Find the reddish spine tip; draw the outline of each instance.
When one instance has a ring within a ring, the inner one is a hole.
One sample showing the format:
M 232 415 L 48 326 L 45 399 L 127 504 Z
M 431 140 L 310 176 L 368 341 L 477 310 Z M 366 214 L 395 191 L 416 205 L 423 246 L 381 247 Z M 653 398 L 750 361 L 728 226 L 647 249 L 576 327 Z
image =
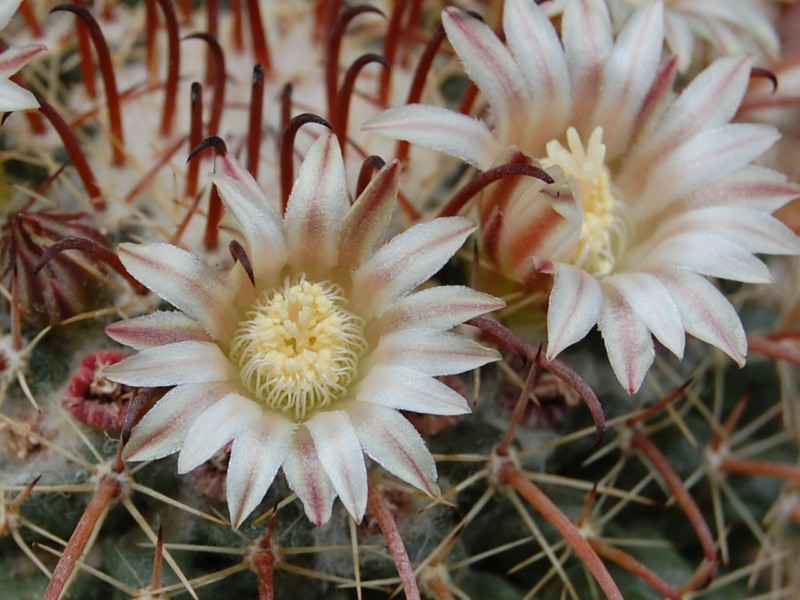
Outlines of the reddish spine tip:
M 340 51 L 342 40 L 346 30 L 352 20 L 360 14 L 369 13 L 377 14 L 385 18 L 384 14 L 377 8 L 366 5 L 361 5 L 346 9 L 340 16 L 333 28 L 327 41 L 326 87 L 328 114 L 329 119 L 334 119 L 338 82 Z
M 106 203 L 101 197 L 101 192 L 98 186 L 93 172 L 74 134 L 68 125 L 53 107 L 43 99 L 39 98 L 39 112 L 47 118 L 58 134 L 89 195 L 95 209 L 103 211 L 106 207 Z
M 454 216 L 476 195 L 488 185 L 506 177 L 519 176 L 526 176 L 536 178 L 548 184 L 553 184 L 554 180 L 547 172 L 542 169 L 529 164 L 516 163 L 497 166 L 481 173 L 457 192 L 442 210 L 439 216 Z
M 361 166 L 359 173 L 355 192 L 355 196 L 358 198 L 370 182 L 373 174 L 384 167 L 386 163 L 380 156 L 372 155 L 365 159 Z
M 367 65 L 371 63 L 380 63 L 387 71 L 390 67 L 388 61 L 381 55 L 373 53 L 369 53 L 361 56 L 353 62 L 347 72 L 343 83 L 337 96 L 336 104 L 336 108 L 333 121 L 333 130 L 339 140 L 343 156 L 345 153 L 347 129 L 349 117 L 350 102 L 355 88 L 355 82 L 362 69 Z
M 124 136 L 121 113 L 121 105 L 109 49 L 107 43 L 98 23 L 92 15 L 86 8 L 73 4 L 62 4 L 52 9 L 50 13 L 63 12 L 70 12 L 76 15 L 86 28 L 97 53 L 99 66 L 105 89 L 110 122 L 112 153 L 112 164 L 119 167 L 125 163 L 124 144 Z M 86 79 L 93 79 L 93 76 Z
M 258 63 L 253 69 L 251 95 L 248 136 L 247 169 L 256 180 L 258 176 L 258 167 L 261 141 L 262 137 L 262 128 L 264 85 L 264 67 Z
M 162 113 L 161 132 L 165 137 L 171 134 L 174 118 L 178 86 L 180 75 L 180 48 L 179 27 L 174 7 L 171 0 L 157 0 L 163 14 L 168 38 L 168 59 L 167 76 L 165 88 L 164 108 Z
M 254 277 L 254 273 L 251 262 L 247 253 L 243 246 L 235 239 L 230 241 L 229 246 L 229 252 L 234 262 L 239 262 L 245 270 L 252 284 L 255 285 Z
M 194 157 L 208 148 L 213 147 L 215 151 L 215 155 L 224 155 L 228 152 L 226 144 L 222 138 L 214 135 L 206 138 L 191 151 L 187 160 L 187 162 L 191 161 Z
M 271 57 L 267 38 L 262 21 L 260 8 L 260 4 L 258 0 L 247 0 L 247 5 L 253 42 L 253 47 L 255 58 L 257 63 L 262 65 L 267 72 L 271 71 Z
M 319 116 L 311 113 L 305 113 L 292 118 L 287 124 L 282 133 L 279 144 L 280 169 L 281 187 L 282 209 L 285 212 L 293 180 L 293 157 L 294 141 L 298 130 L 304 125 L 308 123 L 314 123 L 323 125 L 329 129 L 332 129 L 330 125 L 326 120 Z
M 217 133 L 221 119 L 224 104 L 225 84 L 226 80 L 225 73 L 225 63 L 224 52 L 217 39 L 209 33 L 196 33 L 185 37 L 184 40 L 193 39 L 200 39 L 208 44 L 210 51 L 210 57 L 209 64 L 214 64 L 213 75 L 213 79 L 214 95 L 212 100 L 211 113 L 208 129 L 208 135 L 214 136 Z

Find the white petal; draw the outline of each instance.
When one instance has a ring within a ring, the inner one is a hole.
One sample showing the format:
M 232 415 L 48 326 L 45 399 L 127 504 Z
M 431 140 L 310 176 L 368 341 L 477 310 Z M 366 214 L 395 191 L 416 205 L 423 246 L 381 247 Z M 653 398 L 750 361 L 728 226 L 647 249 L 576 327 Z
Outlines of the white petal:
M 251 427 L 263 413 L 259 405 L 233 391 L 223 397 L 202 413 L 194 422 L 187 435 L 178 459 L 178 474 L 187 473 L 211 458 L 223 446 Z
M 374 325 L 375 335 L 411 327 L 428 328 L 442 330 L 447 330 L 472 318 L 505 307 L 505 302 L 492 296 L 465 286 L 434 286 L 408 295 L 400 299 L 386 310 Z
M 400 163 L 395 160 L 384 166 L 373 178 L 355 202 L 343 221 L 339 254 L 340 268 L 346 272 L 358 267 L 384 243 L 397 200 Z
M 442 11 L 442 22 L 449 41 L 463 63 L 466 73 L 486 97 L 492 110 L 497 138 L 502 146 L 519 142 L 518 134 L 524 136 L 524 131 L 514 131 L 515 124 L 519 122 L 514 115 L 525 114 L 529 109 L 529 99 L 520 70 L 507 49 L 487 24 L 456 8 L 448 7 Z
M 594 278 L 579 268 L 569 265 L 557 263 L 553 266 L 554 283 L 550 296 L 547 317 L 548 343 L 546 355 L 549 361 L 566 348 L 584 337 L 599 320 L 603 304 L 603 293 L 600 285 Z
M 434 497 L 439 495 L 439 489 L 435 482 L 437 475 L 435 463 L 422 438 L 416 430 L 400 413 L 393 409 L 365 403 L 355 403 L 347 408 L 352 423 L 365 452 L 376 462 L 397 477 Z
M 39 103 L 31 92 L 23 88 L 19 85 L 8 79 L 4 79 L 0 78 L 0 112 L 7 112 L 37 108 Z
M 800 254 L 800 239 L 787 227 L 777 219 L 759 210 L 734 206 L 713 206 L 711 207 L 688 211 L 667 222 L 658 229 L 654 237 L 658 239 L 665 238 L 682 233 L 700 233 L 709 232 L 733 241 L 749 253 L 778 254 Z
M 500 150 L 500 145 L 493 134 L 483 122 L 469 116 L 440 107 L 413 104 L 387 110 L 362 124 L 362 130 L 374 131 L 393 138 L 410 142 L 457 158 L 481 169 L 486 169 L 491 166 Z
M 336 137 L 331 134 L 324 134 L 313 144 L 301 166 L 298 177 L 292 189 L 286 211 L 284 225 L 289 251 L 289 264 L 296 271 L 305 272 L 312 277 L 326 272 L 337 264 L 339 239 L 342 220 L 350 207 L 346 187 L 344 164 Z
M 676 14 L 671 11 L 667 11 L 665 15 L 665 34 L 668 46 L 672 53 L 678 56 L 678 68 L 683 74 L 687 71 L 691 64 L 691 60 L 694 52 L 694 43 L 695 37 L 686 19 L 681 16 Z
M 615 288 L 609 286 L 604 288 L 604 303 L 598 326 L 602 334 L 612 369 L 620 382 L 629 394 L 635 393 L 639 388 L 647 371 L 652 363 L 655 355 L 653 343 L 648 329 L 632 308 Z
M 662 344 L 679 358 L 682 358 L 685 342 L 685 333 L 682 321 L 677 306 L 665 287 L 658 278 L 648 273 L 624 273 L 606 278 L 603 284 L 615 287 L 652 333 Z
M 598 92 L 601 88 L 603 72 L 612 48 L 612 34 L 610 18 L 605 3 L 601 0 L 572 0 L 566 4 L 562 20 L 562 38 L 572 83 L 572 96 L 579 101 L 573 107 L 573 124 L 579 131 L 583 131 L 583 121 L 587 121 L 591 116 L 591 110 L 584 110 L 592 107 Z
M 178 451 L 183 445 L 186 435 L 197 417 L 219 399 L 233 391 L 232 386 L 226 382 L 221 383 L 205 383 L 181 385 L 170 390 L 147 412 L 133 429 L 131 435 L 123 451 L 123 457 L 127 460 L 140 461 L 157 459 Z
M 39 53 L 47 50 L 46 46 L 39 44 L 28 44 L 21 46 L 17 46 L 9 48 L 0 53 L 0 79 L 6 79 L 15 73 Z M 37 102 L 34 107 L 38 106 Z
M 408 368 L 427 375 L 435 376 L 462 373 L 500 359 L 500 355 L 496 350 L 484 347 L 478 343 L 460 334 L 435 330 L 419 329 L 406 329 L 383 336 L 368 360 L 368 365 L 387 364 Z
M 224 381 L 230 376 L 231 364 L 216 344 L 198 341 L 182 341 L 174 343 L 145 349 L 115 364 L 104 367 L 103 374 L 113 381 L 139 387 L 155 387 L 195 383 Z
M 650 270 L 660 267 L 683 267 L 704 275 L 751 283 L 770 283 L 772 279 L 767 267 L 757 258 L 741 246 L 717 235 L 701 232 L 691 232 L 669 237 L 644 256 L 639 257 L 638 262 L 643 270 Z M 635 249 L 629 250 L 635 255 Z
M 539 6 L 529 0 L 510 0 L 505 3 L 503 15 L 503 29 L 506 35 L 508 45 L 527 85 L 530 101 L 527 111 L 530 116 L 546 114 L 548 118 L 537 120 L 537 131 L 527 133 L 536 137 L 525 146 L 531 148 L 543 147 L 544 143 L 557 136 L 565 129 L 571 105 L 570 84 L 565 55 L 557 34 L 550 20 Z
M 721 126 L 729 122 L 733 117 L 740 104 L 750 78 L 750 60 L 744 57 L 725 57 L 716 61 L 693 79 L 666 111 L 658 126 L 648 130 L 641 146 L 634 149 L 632 160 L 628 167 L 634 174 L 641 169 L 660 160 L 668 151 L 699 132 Z
M 432 377 L 404 367 L 389 365 L 379 365 L 372 368 L 359 387 L 356 394 L 357 400 L 369 403 L 412 412 L 440 415 L 458 415 L 470 412 L 470 407 L 461 395 L 448 386 Z
M 315 415 L 305 423 L 314 443 L 320 461 L 343 504 L 355 521 L 360 523 L 366 508 L 368 492 L 367 475 L 362 448 L 348 416 L 345 411 L 325 411 Z
M 4 28 L 12 18 L 22 1 L 23 0 L 3 0 L 0 3 L 0 29 Z
M 388 306 L 436 273 L 453 255 L 476 228 L 473 223 L 461 217 L 448 217 L 417 224 L 390 240 L 353 274 L 352 299 L 355 311 L 367 320 L 380 313 Z
M 784 174 L 765 168 L 753 165 L 748 166 L 720 180 L 713 182 L 698 190 L 686 198 L 686 203 L 690 206 L 697 207 L 719 205 L 748 207 L 771 213 L 780 208 L 790 201 L 800 196 L 800 185 L 793 182 L 789 182 Z
M 290 450 L 284 461 L 283 468 L 289 486 L 297 495 L 303 504 L 307 517 L 318 526 L 322 525 L 330 519 L 333 502 L 336 497 L 336 492 L 319 459 L 318 454 L 310 434 L 304 425 L 295 429 L 292 438 Z
M 715 287 L 703 277 L 689 271 L 677 269 L 663 269 L 656 274 L 665 285 L 674 299 L 679 310 L 685 328 L 688 333 L 721 349 L 735 360 L 740 366 L 744 364 L 744 359 L 747 349 L 746 337 L 738 315 L 735 310 L 722 294 Z
M 651 169 L 649 179 L 641 196 L 649 201 L 636 204 L 636 215 L 640 220 L 649 217 L 668 206 L 673 201 L 693 192 L 738 170 L 760 156 L 779 139 L 780 135 L 773 127 L 751 124 L 731 124 L 700 133 L 672 151 L 662 162 Z
M 158 311 L 150 314 L 117 322 L 107 326 L 105 332 L 114 340 L 138 350 L 183 341 L 211 341 L 207 333 L 197 322 L 178 311 Z
M 276 276 L 286 263 L 288 252 L 283 233 L 281 217 L 251 175 L 229 154 L 217 158 L 217 162 L 223 174 L 211 174 L 211 180 L 217 188 L 223 201 L 238 222 L 245 238 L 247 251 L 254 273 L 257 284 L 264 285 L 271 285 Z
M 603 83 L 592 122 L 604 128 L 604 143 L 609 147 L 607 160 L 612 160 L 628 148 L 628 143 L 645 98 L 653 81 L 661 56 L 663 44 L 663 4 L 655 2 L 635 12 L 626 23 L 619 35 L 604 70 Z
M 197 256 L 170 244 L 156 243 L 143 245 L 124 243 L 119 245 L 118 254 L 125 268 L 139 281 L 174 306 L 202 324 L 214 339 L 226 339 L 230 334 L 236 318 L 233 302 L 238 290 L 230 289 L 224 276 L 207 265 Z
M 264 413 L 254 425 L 236 437 L 232 446 L 226 481 L 227 500 L 233 526 L 237 529 L 262 500 L 273 481 L 290 447 L 291 437 L 295 424 L 276 413 Z

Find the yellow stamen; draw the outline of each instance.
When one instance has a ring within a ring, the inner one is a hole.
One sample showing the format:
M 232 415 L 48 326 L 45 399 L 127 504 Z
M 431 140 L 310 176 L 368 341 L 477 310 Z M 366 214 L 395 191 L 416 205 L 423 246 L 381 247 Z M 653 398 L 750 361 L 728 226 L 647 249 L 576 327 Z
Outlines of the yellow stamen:
M 580 239 L 570 261 L 598 278 L 610 274 L 626 242 L 626 230 L 624 204 L 614 197 L 609 169 L 605 164 L 606 147 L 602 142 L 603 131 L 601 127 L 594 128 L 585 147 L 576 129 L 571 126 L 567 131 L 568 150 L 557 140 L 550 141 L 546 147 L 549 160 L 545 166 L 560 165 L 577 183 L 584 214 Z
M 357 370 L 358 361 L 367 346 L 363 333 L 363 320 L 342 308 L 346 301 L 339 286 L 329 282 L 311 283 L 301 277 L 293 281 L 286 279 L 283 289 L 267 291 L 259 298 L 238 327 L 231 346 L 230 358 L 240 366 L 242 383 L 260 400 L 274 409 L 293 414 L 295 420 L 302 421 L 309 411 L 325 406 L 344 395 Z

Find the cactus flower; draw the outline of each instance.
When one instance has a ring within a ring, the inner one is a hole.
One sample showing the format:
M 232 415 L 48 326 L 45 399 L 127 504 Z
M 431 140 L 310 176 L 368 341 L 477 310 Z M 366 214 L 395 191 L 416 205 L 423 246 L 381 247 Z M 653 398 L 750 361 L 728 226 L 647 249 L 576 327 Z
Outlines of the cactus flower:
M 556 182 L 548 186 L 537 180 L 496 183 L 482 197 L 482 235 L 485 251 L 505 275 L 529 287 L 549 291 L 546 356 L 551 359 L 597 326 L 603 336 L 610 363 L 620 383 L 630 394 L 638 390 L 655 356 L 653 337 L 681 359 L 687 333 L 715 346 L 743 365 L 747 341 L 737 312 L 706 276 L 752 283 L 770 282 L 769 270 L 754 254 L 797 254 L 800 248 L 797 237 L 770 214 L 800 193 L 783 175 L 751 164 L 780 137 L 776 129 L 762 125 L 731 122 L 744 95 L 751 73 L 751 59 L 735 56 L 718 59 L 675 95 L 676 59 L 661 62 L 664 33 L 663 3 L 655 2 L 636 10 L 614 39 L 607 7 L 598 0 L 577 0 L 566 4 L 559 35 L 542 9 L 528 0 L 505 0 L 504 12 L 505 45 L 486 24 L 455 8 L 444 9 L 443 21 L 449 40 L 489 105 L 482 120 L 434 106 L 412 105 L 386 111 L 366 124 L 366 128 L 446 152 L 484 170 L 499 163 L 540 161 Z
M 399 411 L 446 415 L 470 412 L 466 399 L 434 377 L 467 371 L 499 358 L 498 353 L 448 329 L 504 304 L 495 298 L 458 285 L 414 290 L 444 265 L 476 227 L 462 216 L 419 223 L 386 242 L 385 235 L 396 199 L 399 164 L 393 161 L 379 172 L 351 206 L 346 189 L 344 165 L 336 138 L 328 135 L 316 141 L 305 159 L 283 216 L 265 196 L 254 180 L 227 152 L 218 156 L 213 182 L 238 225 L 239 259 L 225 272 L 205 264 L 199 257 L 169 244 L 120 244 L 119 256 L 131 274 L 179 310 L 160 312 L 113 324 L 106 329 L 111 337 L 140 351 L 104 371 L 109 379 L 137 387 L 173 386 L 134 428 L 123 455 L 130 460 L 151 460 L 179 451 L 178 472 L 190 472 L 232 440 L 227 479 L 227 500 L 234 526 L 238 527 L 260 502 L 280 468 L 314 524 L 328 521 L 337 495 L 353 518 L 360 522 L 367 504 L 367 472 L 364 454 L 402 480 L 433 496 L 437 495 L 435 464 L 420 435 Z

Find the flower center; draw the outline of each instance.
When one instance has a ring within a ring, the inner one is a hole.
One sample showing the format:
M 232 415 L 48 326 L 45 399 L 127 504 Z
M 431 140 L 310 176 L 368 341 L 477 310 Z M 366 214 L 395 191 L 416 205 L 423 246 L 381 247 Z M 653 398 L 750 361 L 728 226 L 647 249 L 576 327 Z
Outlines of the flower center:
M 601 127 L 594 128 L 585 147 L 576 129 L 571 126 L 567 131 L 568 150 L 557 140 L 550 141 L 546 147 L 549 161 L 545 161 L 545 166 L 559 165 L 577 183 L 583 210 L 583 220 L 579 242 L 569 260 L 598 278 L 612 273 L 616 259 L 624 248 L 627 238 L 625 205 L 613 195 L 610 172 L 605 163 L 606 146 L 602 142 L 603 131 Z
M 302 276 L 294 280 L 285 279 L 283 288 L 266 292 L 257 300 L 238 327 L 231 346 L 230 358 L 240 366 L 242 382 L 258 399 L 274 409 L 293 414 L 295 420 L 303 420 L 308 411 L 329 405 L 344 394 L 357 370 L 358 361 L 367 346 L 363 333 L 363 320 L 342 308 L 347 302 L 340 287 L 330 282 L 311 283 Z

